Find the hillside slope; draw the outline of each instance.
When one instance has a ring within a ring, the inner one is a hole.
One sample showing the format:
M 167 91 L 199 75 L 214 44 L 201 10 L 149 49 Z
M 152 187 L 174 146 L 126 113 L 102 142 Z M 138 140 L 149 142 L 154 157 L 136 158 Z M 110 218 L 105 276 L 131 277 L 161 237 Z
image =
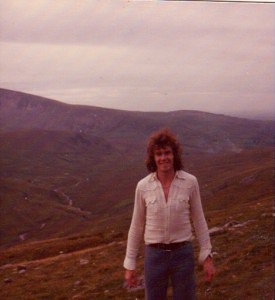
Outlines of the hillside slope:
M 204 203 L 212 208 L 226 206 L 230 203 L 237 203 L 239 196 L 235 196 L 235 186 L 251 177 L 254 184 L 249 187 L 249 191 L 239 190 L 243 201 L 248 201 L 262 194 L 264 188 L 269 194 L 272 183 L 267 175 L 272 173 L 272 151 L 274 122 L 249 120 L 193 111 L 182 111 L 163 113 L 147 112 L 132 112 L 64 104 L 56 101 L 22 93 L 0 89 L 0 111 L 1 137 L 0 154 L 1 159 L 0 180 L 1 208 L 0 215 L 2 222 L 0 232 L 1 244 L 6 245 L 31 240 L 65 236 L 89 229 L 95 232 L 108 232 L 112 230 L 110 224 L 118 230 L 124 232 L 128 226 L 131 213 L 133 197 L 136 182 L 147 173 L 143 163 L 145 155 L 146 140 L 151 132 L 160 128 L 168 127 L 175 131 L 183 145 L 186 170 L 198 176 L 201 186 Z M 257 186 L 256 190 L 250 191 L 251 186 Z M 265 179 L 261 180 L 262 172 Z
M 77 299 L 118 299 L 144 299 L 144 290 L 128 291 L 123 288 L 123 274 L 122 263 L 124 258 L 126 244 L 125 237 L 114 232 L 108 236 L 91 234 L 80 234 L 64 238 L 25 243 L 0 252 L 0 295 L 2 299 Z M 211 219 L 210 228 L 221 227 L 227 224 L 232 224 L 218 234 L 212 236 L 215 263 L 217 268 L 217 276 L 211 284 L 205 284 L 201 268 L 196 268 L 197 288 L 197 299 L 201 300 L 218 299 L 230 299 L 234 300 L 249 299 L 253 300 L 266 299 L 272 299 L 274 291 L 273 281 L 274 277 L 273 253 L 274 237 L 272 229 L 274 220 L 272 216 L 272 202 L 270 197 L 261 197 L 245 203 L 240 201 L 238 205 L 229 206 L 225 209 L 208 210 L 206 214 L 207 219 Z M 138 262 L 138 273 L 143 274 L 142 259 L 143 255 L 142 250 Z M 194 242 L 196 255 L 198 255 L 198 245 Z M 168 299 L 172 299 L 170 291 Z

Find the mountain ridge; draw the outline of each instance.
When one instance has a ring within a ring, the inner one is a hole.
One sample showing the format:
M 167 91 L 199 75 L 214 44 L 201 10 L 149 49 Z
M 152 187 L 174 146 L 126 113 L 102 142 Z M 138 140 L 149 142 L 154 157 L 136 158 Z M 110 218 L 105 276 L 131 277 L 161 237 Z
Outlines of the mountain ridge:
M 153 112 L 135 112 L 110 109 L 88 106 L 66 104 L 40 97 L 23 93 L 0 89 L 0 123 L 2 132 L 33 129 L 38 129 L 60 131 L 67 131 L 93 135 L 102 136 L 113 143 L 123 140 L 137 145 L 138 141 L 145 140 L 152 132 L 161 128 L 168 127 L 172 129 L 179 137 L 183 144 L 190 145 L 191 136 L 194 141 L 193 144 L 200 145 L 200 150 L 207 151 L 216 151 L 220 148 L 223 150 L 230 148 L 230 144 L 235 145 L 231 150 L 235 148 L 249 147 L 249 143 L 262 143 L 269 146 L 274 144 L 272 131 L 273 132 L 275 128 L 275 121 L 250 120 L 240 118 L 195 111 Z M 226 148 L 220 146 L 223 142 Z M 204 149 L 208 144 L 210 149 Z M 190 148 L 194 151 L 194 146 Z

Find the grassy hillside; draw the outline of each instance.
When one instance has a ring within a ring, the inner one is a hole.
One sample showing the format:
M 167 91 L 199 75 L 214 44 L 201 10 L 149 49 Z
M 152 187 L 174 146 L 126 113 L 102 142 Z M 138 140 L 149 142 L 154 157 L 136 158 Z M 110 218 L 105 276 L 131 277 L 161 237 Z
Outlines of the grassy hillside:
M 272 299 L 274 274 L 273 255 L 274 236 L 273 232 L 274 218 L 273 201 L 274 195 L 273 186 L 272 149 L 256 149 L 237 154 L 225 154 L 218 157 L 209 156 L 191 157 L 186 161 L 186 168 L 196 174 L 200 180 L 206 215 L 210 229 L 217 227 L 224 229 L 212 236 L 215 262 L 218 271 L 216 279 L 210 284 L 204 283 L 202 271 L 198 266 L 196 272 L 199 300 L 227 298 L 236 300 L 247 299 Z M 126 239 L 132 211 L 132 198 L 118 203 L 109 210 L 105 207 L 106 213 L 94 219 L 94 223 L 87 223 L 85 229 L 78 233 L 70 234 L 66 237 L 46 238 L 32 242 L 27 239 L 14 246 L 6 248 L 0 251 L 0 270 L 1 298 L 8 299 L 144 299 L 144 290 L 129 292 L 123 288 L 123 274 L 122 263 L 125 255 Z M 142 248 L 139 260 L 139 271 L 142 275 Z M 58 230 L 64 230 L 67 226 L 65 222 Z M 194 241 L 195 250 L 198 254 L 198 246 Z M 44 193 L 37 191 L 43 197 Z
M 144 299 L 144 291 L 129 292 L 123 288 L 123 275 L 122 262 L 124 258 L 126 242 L 126 232 L 119 233 L 114 230 L 110 233 L 92 234 L 73 235 L 69 237 L 35 242 L 25 242 L 0 252 L 0 295 L 2 299 L 121 299 Z M 198 266 L 196 270 L 199 300 L 214 299 L 272 299 L 273 293 L 274 268 L 273 263 L 273 247 L 274 243 L 272 205 L 273 194 L 268 193 L 249 201 L 239 201 L 237 206 L 228 204 L 226 208 L 206 208 L 206 216 L 209 221 L 210 228 L 223 226 L 231 220 L 231 225 L 220 233 L 212 236 L 215 262 L 218 272 L 214 281 L 210 284 L 204 283 L 202 271 Z M 242 192 L 243 186 L 234 187 L 237 198 Z M 142 275 L 142 251 L 139 260 L 139 271 Z M 198 251 L 197 246 L 194 242 L 196 254 Z

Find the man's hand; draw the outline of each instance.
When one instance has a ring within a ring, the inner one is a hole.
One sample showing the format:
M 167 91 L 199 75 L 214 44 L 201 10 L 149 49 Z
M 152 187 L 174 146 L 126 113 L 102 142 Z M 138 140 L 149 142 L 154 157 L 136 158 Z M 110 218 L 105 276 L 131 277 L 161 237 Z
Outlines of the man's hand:
M 125 275 L 125 279 L 127 283 L 129 288 L 135 287 L 137 283 L 137 278 L 136 271 L 134 270 L 127 270 L 126 268 Z
M 205 275 L 205 280 L 208 282 L 212 281 L 215 275 L 216 271 L 213 263 L 213 260 L 209 255 L 205 260 L 203 264 L 204 273 Z

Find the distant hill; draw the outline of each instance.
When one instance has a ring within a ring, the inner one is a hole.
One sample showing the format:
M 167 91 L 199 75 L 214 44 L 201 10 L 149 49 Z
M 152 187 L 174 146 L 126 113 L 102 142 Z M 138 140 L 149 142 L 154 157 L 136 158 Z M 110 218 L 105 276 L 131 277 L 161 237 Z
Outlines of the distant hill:
M 237 118 L 196 111 L 177 111 L 164 113 L 126 111 L 87 106 L 65 104 L 60 102 L 36 96 L 23 93 L 0 89 L 0 127 L 3 132 L 17 131 L 38 129 L 56 131 L 64 131 L 88 135 L 100 136 L 107 141 L 117 145 L 119 148 L 128 149 L 126 145 L 133 149 L 133 145 L 144 146 L 145 141 L 151 132 L 160 128 L 168 127 L 177 133 L 182 143 L 187 150 L 207 152 L 233 151 L 237 151 L 242 148 L 247 148 L 257 146 L 273 145 L 273 135 L 275 121 L 260 121 Z
M 1 205 L 0 217 L 2 222 L 0 230 L 1 243 L 5 245 L 31 240 L 62 236 L 89 230 L 102 231 L 110 230 L 110 225 L 124 230 L 129 224 L 135 185 L 138 180 L 147 173 L 143 164 L 147 139 L 151 132 L 166 127 L 171 128 L 178 136 L 184 148 L 186 170 L 196 174 L 202 184 L 203 198 L 212 208 L 227 203 L 225 190 L 243 193 L 243 188 L 238 185 L 241 180 L 253 175 L 257 179 L 263 171 L 265 179 L 272 168 L 272 157 L 275 122 L 243 119 L 195 111 L 179 111 L 163 113 L 123 111 L 89 106 L 71 105 L 25 93 L 0 89 L 0 133 L 1 143 L 0 148 L 1 166 L 0 175 L 1 183 L 0 187 Z M 270 193 L 270 183 L 267 179 L 262 185 Z M 259 186 L 254 195 L 265 193 Z M 224 200 L 219 202 L 218 195 L 222 195 Z M 249 194 L 244 201 L 251 199 Z

